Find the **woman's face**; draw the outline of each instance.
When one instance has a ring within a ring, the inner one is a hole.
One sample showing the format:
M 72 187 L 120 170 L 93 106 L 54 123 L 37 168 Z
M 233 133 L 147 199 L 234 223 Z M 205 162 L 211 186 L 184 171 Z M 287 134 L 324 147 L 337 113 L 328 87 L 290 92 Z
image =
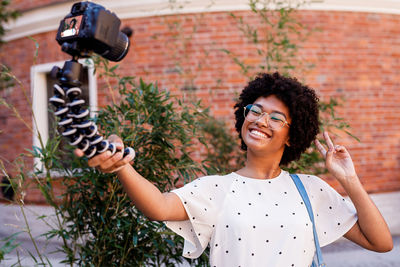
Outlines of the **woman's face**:
M 245 119 L 241 130 L 241 134 L 244 142 L 247 146 L 247 151 L 252 152 L 265 154 L 265 153 L 269 154 L 279 152 L 283 153 L 285 145 L 289 145 L 289 125 L 285 124 L 281 129 L 271 129 L 267 121 L 268 114 L 263 114 L 258 120 L 251 122 Z M 260 97 L 252 104 L 259 106 L 263 112 L 270 114 L 275 112 L 284 116 L 288 124 L 292 123 L 289 114 L 289 109 L 285 104 L 274 95 L 271 95 L 267 97 Z

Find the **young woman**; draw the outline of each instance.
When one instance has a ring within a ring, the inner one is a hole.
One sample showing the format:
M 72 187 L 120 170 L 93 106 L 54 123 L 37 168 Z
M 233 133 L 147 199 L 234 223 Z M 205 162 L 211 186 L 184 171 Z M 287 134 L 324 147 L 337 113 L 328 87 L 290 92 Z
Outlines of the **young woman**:
M 241 146 L 247 153 L 245 166 L 235 172 L 221 176 L 208 176 L 199 178 L 181 188 L 163 194 L 152 184 L 135 171 L 129 162 L 133 159 L 129 156 L 122 158 L 121 152 L 111 156 L 108 151 L 89 160 L 89 166 L 95 167 L 104 172 L 116 172 L 134 204 L 151 220 L 165 221 L 167 226 L 185 238 L 184 257 L 197 258 L 210 245 L 210 266 L 310 266 L 315 252 L 312 225 L 305 206 L 288 172 L 282 170 L 281 167 L 298 158 L 313 142 L 319 130 L 318 115 L 318 98 L 313 90 L 292 78 L 287 78 L 275 73 L 260 75 L 243 90 L 235 107 L 236 122 L 235 126 L 241 140 Z M 351 158 L 345 147 L 333 144 L 328 133 L 324 132 L 327 148 L 316 141 L 316 146 L 325 159 L 327 169 L 341 184 L 350 198 L 350 202 L 341 197 L 333 188 L 316 176 L 299 174 L 312 204 L 319 241 L 322 247 L 343 236 L 367 249 L 381 252 L 390 251 L 393 246 L 391 235 L 384 219 L 362 186 L 356 172 Z M 109 139 L 123 149 L 122 140 L 113 134 Z M 82 151 L 76 150 L 77 156 L 83 156 Z

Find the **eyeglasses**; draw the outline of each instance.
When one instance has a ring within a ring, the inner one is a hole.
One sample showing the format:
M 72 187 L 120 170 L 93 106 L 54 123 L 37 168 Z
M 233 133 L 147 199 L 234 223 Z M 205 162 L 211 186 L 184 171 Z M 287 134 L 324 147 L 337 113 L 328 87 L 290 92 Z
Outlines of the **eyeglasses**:
M 254 122 L 258 120 L 263 117 L 264 114 L 266 114 L 267 121 L 266 122 L 268 125 L 270 129 L 275 130 L 281 129 L 282 127 L 286 125 L 290 126 L 290 125 L 286 120 L 285 116 L 282 114 L 275 112 L 270 113 L 264 112 L 262 110 L 259 106 L 251 104 L 250 104 L 245 107 L 244 108 L 244 118 L 250 122 Z

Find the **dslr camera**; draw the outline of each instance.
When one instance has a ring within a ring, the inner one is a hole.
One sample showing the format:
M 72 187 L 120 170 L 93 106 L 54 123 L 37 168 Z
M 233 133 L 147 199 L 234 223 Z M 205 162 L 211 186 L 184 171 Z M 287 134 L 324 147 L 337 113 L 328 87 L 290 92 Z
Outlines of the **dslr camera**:
M 107 10 L 103 6 L 90 2 L 80 2 L 73 5 L 70 12 L 60 23 L 56 38 L 63 51 L 69 54 L 75 58 L 81 58 L 88 57 L 94 52 L 107 59 L 116 62 L 122 60 L 126 55 L 129 49 L 130 43 L 127 35 L 119 30 L 121 23 L 120 19 L 113 13 Z

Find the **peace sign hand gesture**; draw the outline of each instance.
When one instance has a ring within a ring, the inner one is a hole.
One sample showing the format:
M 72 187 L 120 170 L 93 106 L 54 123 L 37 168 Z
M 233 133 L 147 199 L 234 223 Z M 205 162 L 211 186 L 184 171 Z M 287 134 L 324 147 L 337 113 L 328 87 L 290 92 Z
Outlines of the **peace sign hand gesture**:
M 325 163 L 328 170 L 339 182 L 347 182 L 356 179 L 358 179 L 353 162 L 350 155 L 344 146 L 334 145 L 329 136 L 328 132 L 325 131 L 323 135 L 328 147 L 327 151 L 324 146 L 317 140 L 315 140 L 316 147 L 325 159 Z
M 344 236 L 355 243 L 367 249 L 379 252 L 385 252 L 390 251 L 393 247 L 392 237 L 386 222 L 373 202 L 366 192 L 357 176 L 351 157 L 345 147 L 337 145 L 335 147 L 326 131 L 323 135 L 327 145 L 328 150 L 316 140 L 315 143 L 318 149 L 325 159 L 326 166 L 330 173 L 340 182 L 356 208 L 358 220 Z

